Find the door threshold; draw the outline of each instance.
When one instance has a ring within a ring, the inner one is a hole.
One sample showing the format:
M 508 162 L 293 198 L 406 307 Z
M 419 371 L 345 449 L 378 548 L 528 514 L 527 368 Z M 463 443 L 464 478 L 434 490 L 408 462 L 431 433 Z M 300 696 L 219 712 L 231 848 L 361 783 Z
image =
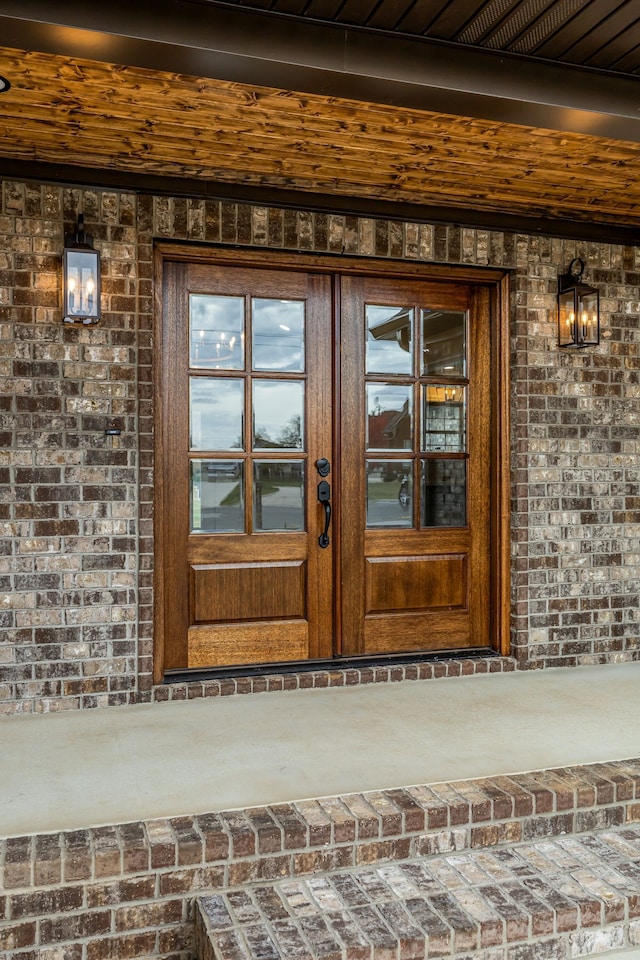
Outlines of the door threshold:
M 401 666 L 429 662 L 444 662 L 454 660 L 500 658 L 500 654 L 491 648 L 477 647 L 424 653 L 376 655 L 327 659 L 228 666 L 227 667 L 179 669 L 166 671 L 163 678 L 163 684 L 198 682 L 231 678 L 298 674 L 322 671 L 329 673 L 340 670 Z

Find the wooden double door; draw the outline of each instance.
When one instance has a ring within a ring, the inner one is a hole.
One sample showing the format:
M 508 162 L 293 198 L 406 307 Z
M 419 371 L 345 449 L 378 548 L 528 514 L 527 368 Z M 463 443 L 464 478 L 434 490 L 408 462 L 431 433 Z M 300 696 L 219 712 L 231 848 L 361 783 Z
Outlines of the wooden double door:
M 159 624 L 163 637 L 164 671 L 483 647 L 491 645 L 491 495 L 492 481 L 490 311 L 488 287 L 459 282 L 407 279 L 166 260 L 163 266 L 161 375 L 162 389 L 156 529 L 160 546 Z

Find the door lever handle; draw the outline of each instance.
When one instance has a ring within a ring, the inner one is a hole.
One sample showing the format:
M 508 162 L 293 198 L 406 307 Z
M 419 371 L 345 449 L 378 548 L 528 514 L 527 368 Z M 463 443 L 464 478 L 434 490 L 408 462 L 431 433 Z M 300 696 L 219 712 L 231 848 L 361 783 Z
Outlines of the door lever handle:
M 320 547 L 325 548 L 329 546 L 330 540 L 328 533 L 332 513 L 330 501 L 331 493 L 330 485 L 328 481 L 322 480 L 318 485 L 317 491 L 318 501 L 324 508 L 324 515 L 325 524 L 323 532 L 319 535 L 318 542 Z

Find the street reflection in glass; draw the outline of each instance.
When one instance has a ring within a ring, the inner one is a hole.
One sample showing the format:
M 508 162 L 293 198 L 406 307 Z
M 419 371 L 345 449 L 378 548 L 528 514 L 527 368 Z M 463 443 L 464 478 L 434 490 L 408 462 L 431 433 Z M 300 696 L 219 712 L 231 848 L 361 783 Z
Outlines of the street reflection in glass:
M 411 449 L 413 433 L 412 426 L 411 386 L 380 383 L 368 383 L 367 388 L 367 449 L 373 450 L 396 449 Z
M 466 370 L 466 313 L 458 311 L 432 310 L 425 309 L 421 311 L 423 333 L 423 375 L 465 376 Z
M 441 452 L 462 453 L 466 451 L 466 387 L 459 385 L 431 384 L 422 386 L 423 396 L 423 442 L 422 449 L 426 452 Z
M 217 451 L 239 449 L 243 449 L 242 431 L 244 399 L 244 389 L 243 380 L 237 379 L 200 377 L 190 377 L 190 446 L 192 450 L 202 450 Z
M 386 461 L 367 461 L 367 527 L 413 527 L 412 512 L 412 465 L 410 461 L 390 460 Z
M 304 335 L 305 303 L 301 301 L 293 301 L 253 298 L 252 303 L 252 338 L 253 348 L 252 361 L 253 369 L 264 371 L 269 370 L 299 372 L 304 371 Z
M 429 527 L 454 526 L 466 526 L 466 461 L 461 459 L 439 459 L 435 460 L 423 461 L 422 474 L 421 517 L 422 526 Z
M 253 379 L 253 449 L 282 449 L 299 450 L 303 449 L 304 398 L 304 384 L 300 381 L 259 380 Z
M 190 481 L 191 497 L 191 533 L 244 532 L 243 477 L 243 461 L 201 460 L 192 460 Z
M 194 368 L 223 369 L 244 369 L 244 298 L 192 294 L 189 298 L 190 365 Z
M 412 374 L 412 349 L 413 309 L 394 306 L 368 305 L 365 306 L 367 334 L 366 349 L 366 373 L 377 373 Z
M 304 463 L 300 461 L 262 461 L 254 463 L 254 530 L 259 531 L 268 531 L 303 530 L 305 526 L 304 519 Z

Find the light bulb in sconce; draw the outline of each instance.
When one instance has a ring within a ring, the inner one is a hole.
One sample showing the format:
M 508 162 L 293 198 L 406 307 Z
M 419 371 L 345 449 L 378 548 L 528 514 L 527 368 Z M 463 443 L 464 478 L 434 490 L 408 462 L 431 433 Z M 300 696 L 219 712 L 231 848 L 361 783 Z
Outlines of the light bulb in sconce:
M 68 303 L 70 311 L 74 312 L 75 306 L 75 298 L 76 282 L 75 277 L 71 276 L 68 280 L 67 284 L 68 298 Z

